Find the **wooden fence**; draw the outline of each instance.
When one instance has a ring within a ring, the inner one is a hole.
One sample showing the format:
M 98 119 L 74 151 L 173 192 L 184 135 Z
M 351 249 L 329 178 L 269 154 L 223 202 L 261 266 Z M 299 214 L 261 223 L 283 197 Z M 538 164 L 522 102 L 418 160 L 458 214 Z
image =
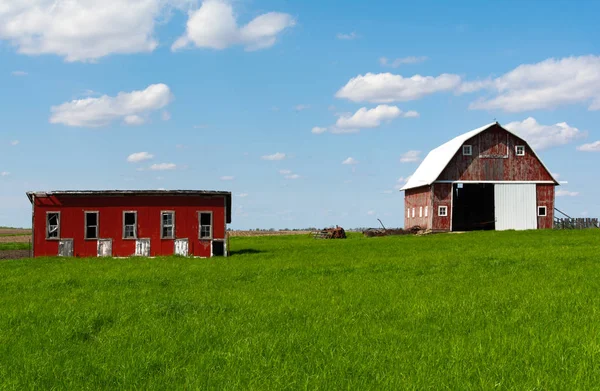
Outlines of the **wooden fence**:
M 600 228 L 598 218 L 554 218 L 554 229 L 579 229 L 596 228 Z

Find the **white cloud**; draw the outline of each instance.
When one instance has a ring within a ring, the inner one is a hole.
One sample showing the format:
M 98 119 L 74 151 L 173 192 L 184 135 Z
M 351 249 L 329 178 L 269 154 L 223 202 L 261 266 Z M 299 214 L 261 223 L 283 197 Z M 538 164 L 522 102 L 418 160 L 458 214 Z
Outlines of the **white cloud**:
M 403 153 L 400 158 L 400 162 L 403 163 L 408 163 L 417 162 L 421 160 L 420 156 L 421 152 L 422 151 L 414 150 L 410 150 L 410 151 Z
M 379 59 L 380 65 L 387 67 L 396 68 L 404 64 L 414 64 L 423 62 L 429 59 L 425 56 L 408 56 L 410 57 L 398 58 L 391 61 L 387 57 L 382 57 Z
M 311 131 L 314 134 L 321 134 L 327 131 L 327 128 L 325 127 L 313 127 Z
M 145 123 L 145 119 L 137 115 L 129 115 L 124 118 L 124 123 L 128 125 L 134 126 L 138 126 L 143 124 Z
M 358 164 L 358 161 L 355 159 L 351 157 L 349 157 L 343 161 L 342 164 L 345 165 L 354 165 Z
M 589 110 L 600 110 L 600 56 L 587 55 L 589 56 L 569 57 L 558 59 L 552 58 L 533 64 L 524 64 L 497 78 L 465 83 L 460 87 L 459 92 L 471 92 L 483 89 L 489 89 L 498 95 L 489 99 L 483 98 L 470 104 L 470 109 L 501 110 L 509 112 L 519 112 L 540 109 L 549 109 L 568 104 L 587 104 Z
M 301 177 L 297 174 L 290 174 L 292 175 L 287 175 L 286 174 L 285 179 L 296 180 L 294 179 L 298 179 Z
M 533 149 L 540 150 L 566 144 L 572 141 L 585 136 L 585 132 L 582 132 L 578 129 L 570 126 L 564 122 L 551 125 L 545 125 L 539 124 L 534 117 L 529 117 L 521 122 L 517 121 L 505 125 L 506 128 L 516 133 L 531 145 Z
M 10 142 L 10 145 L 15 146 L 19 144 L 21 142 L 18 140 L 14 140 Z
M 169 8 L 183 5 L 190 1 L 182 0 L 104 0 L 100 1 L 88 0 L 57 1 L 53 0 L 3 0 L 0 6 L 0 40 L 5 40 L 16 47 L 19 53 L 29 55 L 54 54 L 63 57 L 68 61 L 94 61 L 102 57 L 113 54 L 152 52 L 159 44 L 154 37 L 154 29 L 158 19 L 166 15 Z
M 10 174 L 10 172 L 5 171 L 1 171 L 3 172 L 0 172 L 0 176 L 3 177 L 9 176 Z
M 140 162 L 154 158 L 154 155 L 151 154 L 147 152 L 138 152 L 130 154 L 127 158 L 127 162 L 133 163 L 137 163 Z
M 558 197 L 564 196 L 575 197 L 573 196 L 577 196 L 580 194 L 577 192 L 573 192 L 566 190 L 560 189 L 562 190 L 557 190 L 555 195 Z
M 282 160 L 286 158 L 286 154 L 284 153 L 277 152 L 277 153 L 270 155 L 265 155 L 261 157 L 262 160 L 277 161 Z
M 378 74 L 369 73 L 353 78 L 335 94 L 337 98 L 344 98 L 356 102 L 360 102 L 365 101 L 379 103 L 388 103 L 396 101 L 407 101 L 419 99 L 425 96 L 433 93 L 453 90 L 460 85 L 461 80 L 460 76 L 451 74 L 443 74 L 436 77 L 428 76 L 415 75 L 409 78 L 389 73 L 380 73 Z
M 292 171 L 291 170 L 283 169 L 278 171 L 280 172 L 279 173 L 283 175 L 288 175 L 292 173 Z
M 399 190 L 409 181 L 412 175 L 409 176 L 405 178 L 404 177 L 400 177 L 397 181 L 397 183 L 394 187 L 394 189 Z
M 235 177 L 233 176 L 222 176 L 221 175 L 220 180 L 225 181 L 231 181 L 235 179 Z
M 352 115 L 346 114 L 341 115 L 334 126 L 331 130 L 332 133 L 340 133 L 355 132 L 364 128 L 374 128 L 380 126 L 383 121 L 390 121 L 400 116 L 409 117 L 413 117 L 418 116 L 418 113 L 411 111 L 407 113 L 403 113 L 397 106 L 380 105 L 372 109 L 368 109 L 365 107 L 361 108 Z
M 15 76 L 24 76 L 28 75 L 28 73 L 24 71 L 19 70 L 11 72 L 12 75 Z M 1 14 L 0 16 L 0 21 L 1 19 Z
M 403 117 L 408 118 L 415 118 L 420 117 L 420 114 L 418 112 L 414 111 L 409 111 L 405 113 L 404 112 Z
M 237 197 L 244 198 L 248 196 L 248 193 L 241 193 L 237 194 Z
M 150 170 L 157 171 L 162 171 L 173 170 L 177 168 L 176 164 L 172 163 L 161 163 L 157 164 L 154 164 L 149 167 Z
M 354 32 L 352 32 L 347 34 L 343 33 L 339 33 L 335 36 L 339 39 L 342 40 L 352 40 L 358 38 L 358 35 Z
M 163 111 L 161 114 L 161 118 L 163 121 L 167 121 L 171 119 L 171 115 L 170 112 L 166 111 Z
M 87 98 L 64 103 L 51 108 L 52 114 L 50 122 L 54 124 L 61 123 L 68 126 L 93 127 L 105 126 L 120 118 L 130 124 L 140 124 L 141 115 L 163 108 L 169 104 L 173 98 L 169 87 L 164 84 L 154 84 L 141 91 L 121 92 L 114 98 L 106 95 L 96 98 Z
M 294 107 L 295 112 L 296 111 L 302 111 L 306 110 L 310 108 L 310 105 L 306 104 L 299 104 Z
M 283 13 L 271 12 L 263 14 L 255 18 L 243 27 L 239 27 L 231 4 L 224 0 L 205 0 L 199 9 L 189 12 L 189 17 L 185 34 L 178 39 L 172 46 L 172 50 L 178 50 L 193 45 L 197 47 L 217 49 L 221 50 L 237 44 L 243 45 L 247 51 L 264 49 L 274 45 L 279 34 L 284 30 L 295 25 L 295 21 L 291 15 Z
M 372 216 L 376 214 L 376 212 L 372 210 L 371 210 L 367 212 L 367 215 Z
M 591 143 L 580 145 L 582 146 L 577 147 L 577 150 L 587 152 L 600 152 L 600 141 L 596 141 Z

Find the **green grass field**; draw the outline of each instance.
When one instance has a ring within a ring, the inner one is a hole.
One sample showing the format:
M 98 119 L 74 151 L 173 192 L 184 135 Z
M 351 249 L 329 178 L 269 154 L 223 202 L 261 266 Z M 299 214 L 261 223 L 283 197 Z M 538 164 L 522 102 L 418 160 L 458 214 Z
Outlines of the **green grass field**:
M 187 259 L 174 257 L 154 259 L 29 259 L 0 262 L 0 389 L 323 389 L 459 389 L 574 390 L 600 387 L 600 230 L 588 231 L 489 232 L 411 237 L 362 238 L 358 235 L 339 241 L 314 240 L 307 237 L 232 238 L 233 256 L 226 259 Z
M 31 244 L 27 243 L 0 243 L 0 251 L 9 250 L 28 250 Z

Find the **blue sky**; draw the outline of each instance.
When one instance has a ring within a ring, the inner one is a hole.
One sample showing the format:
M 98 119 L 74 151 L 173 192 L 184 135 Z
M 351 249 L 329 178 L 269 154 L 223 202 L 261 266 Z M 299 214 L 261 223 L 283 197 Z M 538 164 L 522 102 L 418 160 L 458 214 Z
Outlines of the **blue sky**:
M 600 35 L 598 2 L 527 1 L 479 2 L 350 2 L 346 1 L 174 0 L 76 0 L 70 2 L 5 0 L 0 8 L 0 220 L 0 225 L 30 226 L 30 206 L 24 191 L 65 189 L 211 189 L 233 191 L 233 228 L 275 228 L 340 225 L 348 228 L 378 225 L 377 217 L 389 226 L 403 225 L 403 194 L 397 190 L 429 150 L 464 132 L 496 120 L 525 136 L 559 180 L 569 182 L 558 188 L 557 207 L 574 216 L 600 216 L 599 185 L 593 181 L 600 158 Z

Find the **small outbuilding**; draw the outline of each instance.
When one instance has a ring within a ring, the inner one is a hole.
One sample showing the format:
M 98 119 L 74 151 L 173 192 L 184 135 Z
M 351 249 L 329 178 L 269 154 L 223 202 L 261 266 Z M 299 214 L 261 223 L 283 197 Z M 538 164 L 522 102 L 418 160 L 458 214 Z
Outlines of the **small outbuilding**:
M 227 256 L 227 224 L 231 222 L 231 193 L 219 191 L 183 190 L 168 191 L 164 190 L 129 191 L 112 190 L 108 191 L 72 191 L 28 192 L 27 196 L 32 204 L 33 256 L 71 256 L 82 257 L 111 256 L 115 257 L 180 255 L 200 257 Z
M 405 192 L 405 227 L 418 226 L 436 232 L 481 230 L 516 230 L 553 228 L 553 221 L 555 186 L 560 185 L 526 140 L 495 122 L 461 135 L 436 148 L 429 153 L 401 190 Z

